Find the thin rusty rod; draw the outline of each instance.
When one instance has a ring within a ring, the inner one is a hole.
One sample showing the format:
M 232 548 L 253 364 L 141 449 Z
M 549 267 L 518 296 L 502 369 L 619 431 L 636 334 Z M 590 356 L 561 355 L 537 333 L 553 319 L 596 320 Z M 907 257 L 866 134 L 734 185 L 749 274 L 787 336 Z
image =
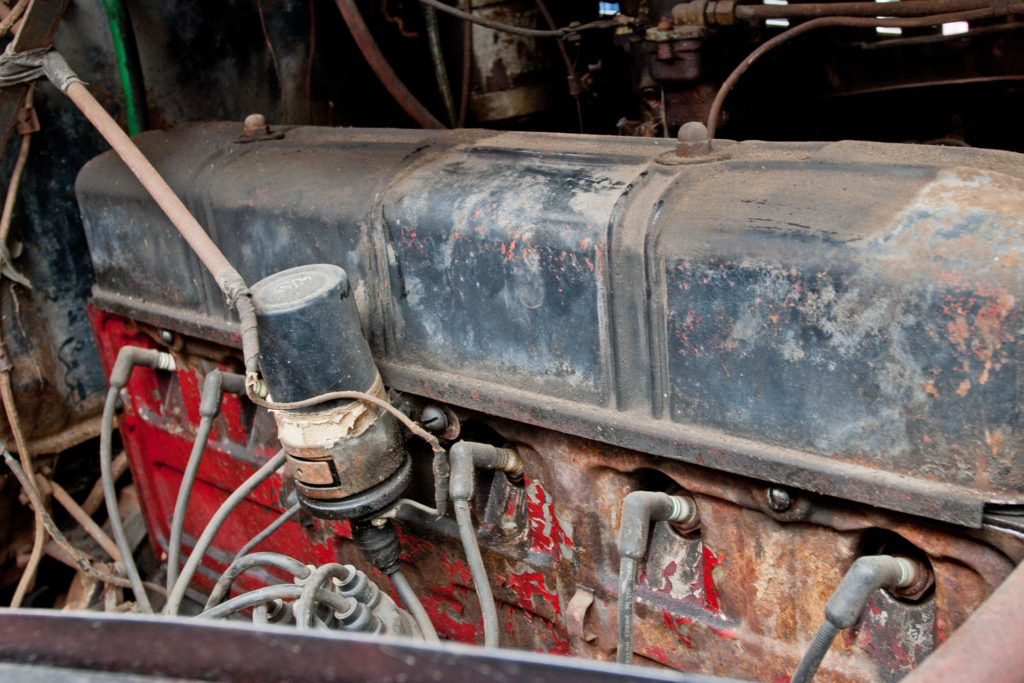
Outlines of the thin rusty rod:
M 447 127 L 431 113 L 408 89 L 395 72 L 384 56 L 369 30 L 354 0 L 335 0 L 340 12 L 357 46 L 370 67 L 398 105 L 421 127 L 431 129 L 443 129 Z
M 112 585 L 121 588 L 131 588 L 129 580 L 110 573 L 110 566 L 95 559 L 83 552 L 75 550 L 92 563 L 95 573 L 82 573 L 92 580 Z M 81 570 L 75 559 L 60 545 L 54 541 L 50 541 L 44 548 L 46 555 L 72 569 Z M 144 587 L 154 593 L 166 597 L 166 589 L 162 586 L 148 581 L 143 583 Z
M 45 482 L 50 486 L 54 498 L 71 516 L 101 547 L 115 562 L 122 563 L 122 557 L 115 543 L 67 492 L 64 488 L 51 479 Z
M 29 560 L 20 578 L 10 605 L 12 607 L 20 607 L 28 591 L 32 588 L 41 559 L 46 538 L 46 532 L 42 515 L 42 498 L 34 480 L 28 479 L 28 485 L 32 490 L 25 489 L 31 500 L 33 493 L 40 502 L 32 505 L 35 515 L 35 528 L 33 545 Z M 14 399 L 10 376 L 10 368 L 0 372 L 0 395 L 11 431 L 19 451 L 19 458 L 22 470 L 32 473 L 34 469 L 31 455 L 27 447 Z
M 0 37 L 4 36 L 17 22 L 21 17 L 31 0 L 19 0 L 19 2 L 11 9 L 9 13 L 0 23 Z
M 819 28 L 831 27 L 872 28 L 886 27 L 893 28 L 919 28 L 953 22 L 968 21 L 990 18 L 1000 13 L 1004 14 L 1024 11 L 1024 3 L 1017 3 L 1004 6 L 1001 10 L 989 8 L 921 17 L 893 18 L 843 17 L 837 16 L 812 19 L 782 32 L 759 46 L 746 57 L 730 74 L 719 89 L 708 112 L 707 127 L 711 139 L 715 136 L 724 101 L 739 79 L 762 56 L 776 47 L 794 38 Z M 884 7 L 889 5 L 879 5 L 879 12 Z
M 22 137 L 19 151 L 11 177 L 2 211 L 0 218 L 0 246 L 6 246 L 8 236 L 10 231 L 15 203 L 21 180 L 28 158 L 31 145 L 32 133 L 25 133 Z
M 27 593 L 33 586 L 37 571 L 42 558 L 47 536 L 46 530 L 41 523 L 36 522 L 34 526 L 34 537 L 32 549 L 28 562 L 23 571 L 9 606 L 14 609 L 21 606 Z
M 104 570 L 93 566 L 96 561 L 85 553 L 74 547 L 63 534 L 43 507 L 42 499 L 33 487 L 34 484 L 15 459 L 8 451 L 4 450 L 3 455 L 4 462 L 12 471 L 28 495 L 33 507 L 41 516 L 46 530 L 60 549 L 72 560 L 75 568 L 93 579 L 116 586 L 130 588 L 131 584 L 128 579 L 114 575 Z M 163 587 L 152 584 L 143 584 L 149 588 L 159 593 L 164 592 Z
M 104 503 L 104 494 L 102 478 L 97 480 L 90 492 L 81 506 L 84 511 L 91 517 Z M 128 470 L 128 459 L 126 454 L 122 451 L 113 461 L 112 466 L 112 476 L 115 482 Z

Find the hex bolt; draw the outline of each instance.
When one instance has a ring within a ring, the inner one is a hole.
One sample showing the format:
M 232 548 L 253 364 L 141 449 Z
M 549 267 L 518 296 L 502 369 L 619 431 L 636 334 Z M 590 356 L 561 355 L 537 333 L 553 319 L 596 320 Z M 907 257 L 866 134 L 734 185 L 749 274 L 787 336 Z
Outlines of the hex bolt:
M 768 507 L 775 512 L 783 512 L 789 509 L 792 505 L 792 498 L 788 490 L 780 487 L 769 487 L 766 492 L 766 496 Z
M 244 120 L 244 130 L 243 135 L 248 138 L 256 138 L 269 135 L 270 131 L 267 121 L 264 115 L 258 113 L 254 113 L 247 116 Z
M 681 157 L 694 157 L 707 155 L 711 153 L 711 141 L 709 131 L 704 124 L 696 121 L 692 121 L 681 126 L 678 132 L 676 154 Z
M 449 425 L 448 418 L 444 410 L 437 406 L 431 405 L 423 409 L 420 416 L 420 423 L 428 430 L 435 433 L 445 432 Z

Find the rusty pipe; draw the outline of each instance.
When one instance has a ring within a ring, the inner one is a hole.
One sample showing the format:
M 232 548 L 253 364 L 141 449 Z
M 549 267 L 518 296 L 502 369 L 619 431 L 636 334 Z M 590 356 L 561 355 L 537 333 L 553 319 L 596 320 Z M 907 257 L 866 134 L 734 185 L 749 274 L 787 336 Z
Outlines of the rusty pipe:
M 151 196 L 210 273 L 239 315 L 241 340 L 247 375 L 254 375 L 258 370 L 258 342 L 255 312 L 246 283 L 170 186 L 130 138 L 92 95 L 58 52 L 51 51 L 43 58 L 43 68 L 48 79 L 71 99 L 74 104 L 105 139 Z
M 917 28 L 933 26 L 951 22 L 970 21 L 1000 16 L 1024 11 L 1024 3 L 1015 3 L 996 7 L 920 17 L 888 18 L 833 16 L 815 18 L 788 29 L 758 46 L 732 71 L 720 87 L 709 109 L 707 120 L 707 127 L 711 140 L 715 137 L 725 98 L 741 77 L 759 58 L 776 47 L 796 37 L 816 29 L 829 27 L 838 28 L 876 28 L 880 27 L 903 28 Z
M 115 562 L 122 563 L 122 556 L 116 544 L 102 529 L 56 481 L 46 480 L 53 493 L 53 497 L 66 510 Z
M 906 0 L 908 1 L 887 4 L 884 8 L 880 8 L 877 2 L 796 3 L 788 5 L 735 5 L 734 14 L 737 19 L 748 21 L 755 21 L 772 18 L 812 18 L 830 16 L 871 17 L 915 17 L 989 8 L 992 3 L 988 0 Z
M 360 51 L 370 67 L 395 101 L 407 114 L 423 128 L 434 129 L 443 129 L 447 127 L 430 113 L 408 89 L 395 72 L 386 59 L 371 34 L 354 0 L 336 0 L 337 5 L 347 26 Z
M 1024 612 L 1020 609 L 1024 602 L 1024 563 L 1021 563 L 950 638 L 904 679 L 904 683 L 928 683 L 961 678 L 968 671 L 971 679 L 993 683 L 1010 683 L 1019 680 L 1024 668 Z

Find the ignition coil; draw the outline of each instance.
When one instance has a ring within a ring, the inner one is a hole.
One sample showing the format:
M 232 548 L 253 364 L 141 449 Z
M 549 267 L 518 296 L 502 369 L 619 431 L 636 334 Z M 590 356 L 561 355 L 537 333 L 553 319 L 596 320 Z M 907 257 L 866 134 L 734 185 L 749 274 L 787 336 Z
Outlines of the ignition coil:
M 332 264 L 312 264 L 289 269 L 265 278 L 250 288 L 256 308 L 261 344 L 260 367 L 274 402 L 296 402 L 334 391 L 361 391 L 386 401 L 387 396 L 361 325 L 345 270 Z M 410 464 L 394 417 L 363 401 L 341 401 L 320 404 L 307 409 L 273 411 L 281 444 L 285 450 L 302 506 L 312 515 L 326 519 L 366 519 L 394 502 L 410 481 Z

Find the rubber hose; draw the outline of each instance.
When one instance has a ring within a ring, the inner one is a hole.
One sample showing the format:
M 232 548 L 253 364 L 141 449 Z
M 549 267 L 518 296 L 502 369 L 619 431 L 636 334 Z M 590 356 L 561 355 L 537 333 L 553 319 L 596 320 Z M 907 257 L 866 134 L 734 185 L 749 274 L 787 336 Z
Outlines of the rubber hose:
M 109 390 L 105 402 L 101 425 L 100 444 L 100 456 L 101 476 L 111 532 L 121 554 L 126 575 L 130 582 L 137 604 L 144 613 L 152 614 L 153 610 L 134 559 L 120 516 L 112 469 L 112 440 L 113 422 L 119 391 L 118 386 L 112 386 Z
M 282 450 L 262 466 L 228 497 L 218 509 L 207 525 L 197 542 L 170 594 L 164 612 L 171 615 L 177 614 L 191 580 L 216 535 L 227 518 L 251 493 L 273 475 L 286 461 L 286 453 Z
M 477 594 L 483 619 L 484 631 L 484 647 L 499 647 L 499 626 L 497 610 L 473 526 L 468 501 L 464 500 L 455 500 L 453 505 L 462 542 Z
M 409 583 L 403 572 L 400 569 L 390 574 L 390 578 L 400 599 L 413 617 L 420 629 L 425 640 L 434 643 L 440 642 L 435 628 L 418 596 Z
M 200 420 L 195 441 L 180 485 L 173 511 L 168 549 L 167 586 L 169 592 L 178 578 L 180 566 L 181 545 L 184 528 L 185 519 L 192 491 L 213 424 L 213 417 L 203 416 Z

